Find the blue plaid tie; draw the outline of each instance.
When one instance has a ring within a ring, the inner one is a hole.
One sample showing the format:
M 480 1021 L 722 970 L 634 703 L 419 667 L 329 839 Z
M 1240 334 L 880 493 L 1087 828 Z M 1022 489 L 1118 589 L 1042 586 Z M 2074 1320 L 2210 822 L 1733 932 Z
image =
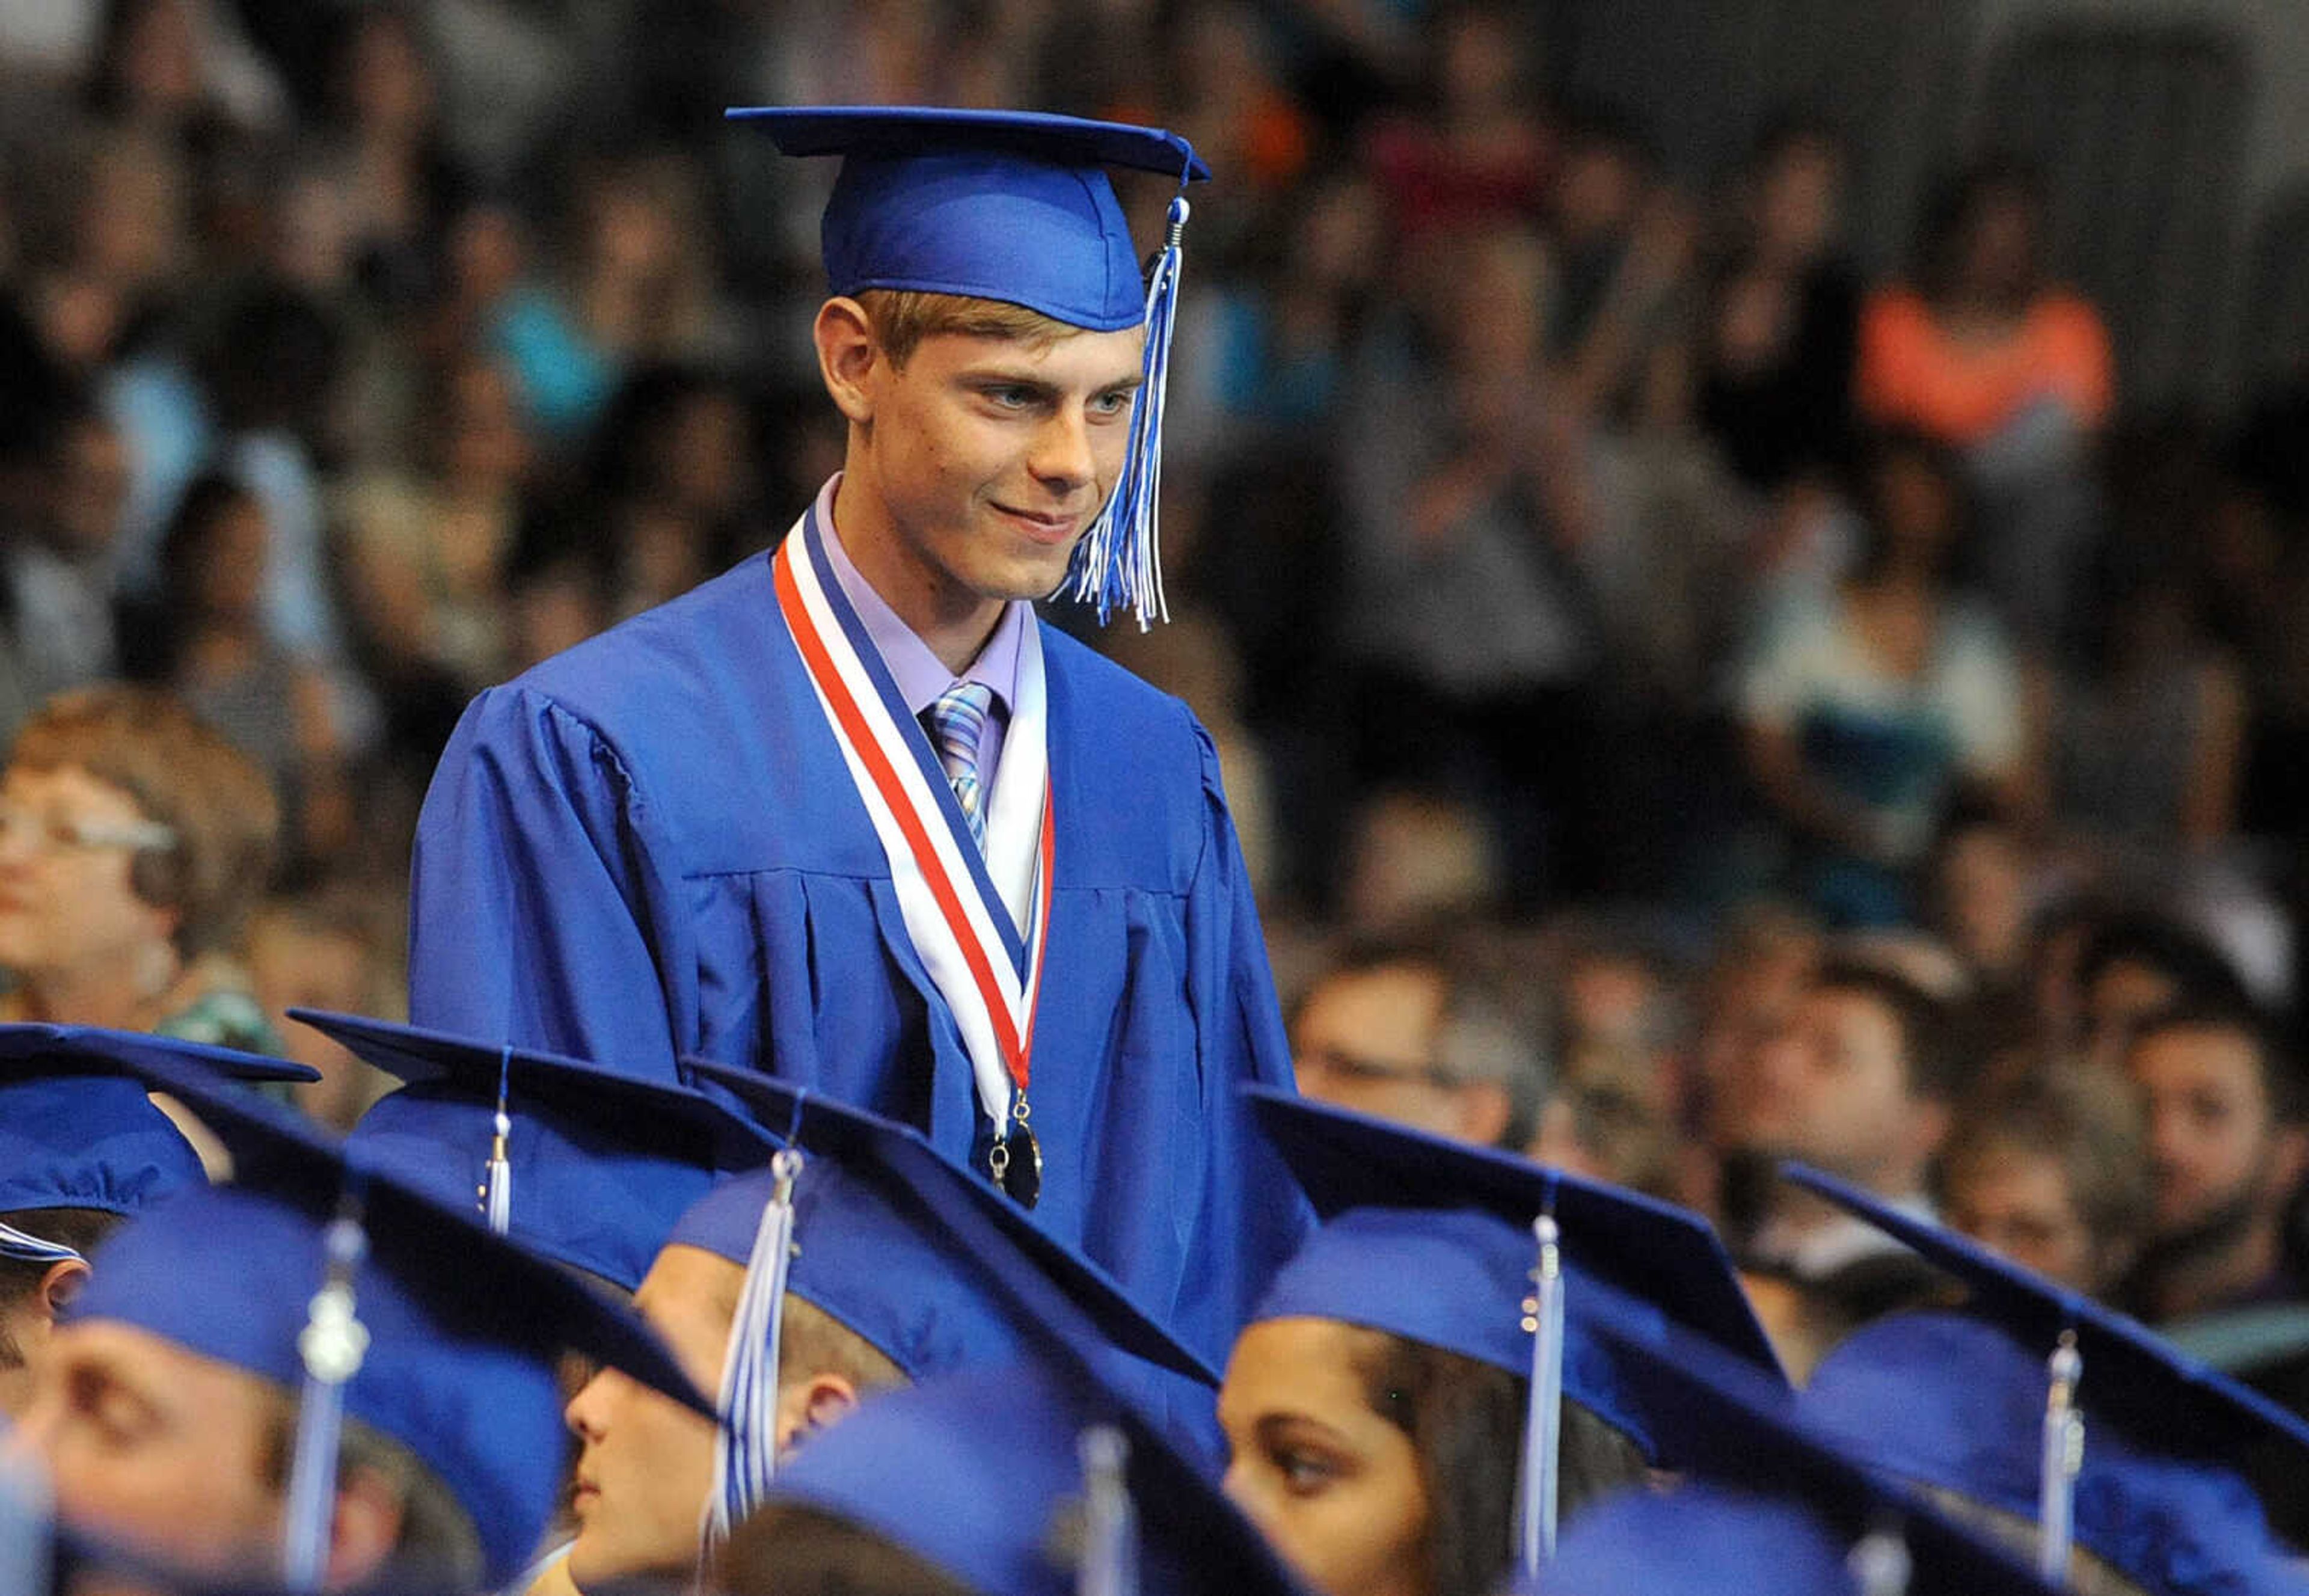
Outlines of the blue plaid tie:
M 969 828 L 973 838 L 982 854 L 986 845 L 978 766 L 981 742 L 992 700 L 992 690 L 983 683 L 965 682 L 947 690 L 923 714 L 925 724 Z

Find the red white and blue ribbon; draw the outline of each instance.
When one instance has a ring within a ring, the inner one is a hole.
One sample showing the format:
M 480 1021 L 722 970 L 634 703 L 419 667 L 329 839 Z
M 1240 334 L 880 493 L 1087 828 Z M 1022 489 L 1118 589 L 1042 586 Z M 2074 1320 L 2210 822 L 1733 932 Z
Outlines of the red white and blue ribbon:
M 1049 771 L 1044 672 L 1037 626 L 1023 629 L 1015 700 L 986 813 L 987 846 L 982 855 L 929 738 L 904 701 L 858 615 L 832 576 L 822 540 L 833 534 L 831 509 L 837 477 L 783 542 L 773 559 L 777 601 L 887 859 L 908 937 L 953 1018 L 972 1063 L 978 1095 L 999 1138 L 1007 1136 L 1029 1078 L 1055 861 L 1055 807 Z

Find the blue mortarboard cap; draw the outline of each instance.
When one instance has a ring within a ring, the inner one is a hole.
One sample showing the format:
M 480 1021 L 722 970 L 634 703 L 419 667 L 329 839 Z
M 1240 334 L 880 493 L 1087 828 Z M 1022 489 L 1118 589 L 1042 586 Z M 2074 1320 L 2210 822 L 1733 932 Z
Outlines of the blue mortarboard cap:
M 1881 1574 L 1886 1555 L 1906 1561 L 1910 1593 L 2047 1590 L 2015 1555 L 1898 1484 L 1879 1479 L 1856 1457 L 1807 1425 L 1794 1393 L 1712 1341 L 1672 1325 L 1630 1338 L 1624 1316 L 1606 1313 L 1589 1331 L 1643 1362 L 1654 1419 L 1687 1479 L 1665 1496 L 1638 1490 L 1591 1506 L 1571 1523 L 1539 1583 L 1548 1596 L 1675 1596 L 1685 1591 L 1869 1596 L 1884 1587 L 1860 1573 Z M 1610 1286 L 1590 1288 L 1608 1298 Z
M 1788 1166 L 1786 1178 L 1881 1227 L 1969 1288 L 1964 1312 L 1918 1311 L 1882 1318 L 1849 1336 L 1816 1367 L 1803 1401 L 1808 1419 L 1898 1477 L 1932 1485 L 2032 1521 L 2039 1512 L 2050 1353 L 2070 1337 L 2082 1366 L 2075 1399 L 2086 1425 L 2071 1507 L 2076 1541 L 2149 1591 L 2302 1589 L 2269 1531 L 2260 1502 L 2235 1470 L 2248 1456 L 2282 1455 L 2293 1474 L 2309 1459 L 2309 1426 L 2261 1396 L 2184 1355 L 2135 1321 L 2045 1279 L 1945 1228 L 1900 1214 L 1870 1194 L 1817 1171 Z
M 1166 132 L 1053 115 L 923 108 L 732 108 L 728 117 L 762 126 L 783 153 L 797 156 L 840 156 L 844 163 L 824 216 L 821 244 L 831 291 L 844 296 L 869 289 L 905 290 L 991 299 L 1024 306 L 1072 326 L 1109 332 L 1141 325 L 1148 308 L 1139 256 L 1104 169 L 1122 167 L 1165 174 L 1182 181 L 1209 176 L 1185 139 Z
M 794 1241 L 788 1287 L 878 1349 L 912 1380 L 922 1381 L 954 1368 L 1025 1358 L 1043 1330 L 1005 1286 L 1004 1275 L 1031 1271 L 1052 1284 L 1095 1325 L 1102 1339 L 1130 1357 L 1215 1388 L 1218 1374 L 1144 1310 L 1099 1266 L 1037 1227 L 1012 1201 L 938 1153 L 914 1129 L 754 1072 L 696 1062 L 686 1067 L 748 1103 L 763 1124 L 801 1150 L 808 1161 L 794 1190 Z M 774 1177 L 758 1171 L 718 1186 L 681 1219 L 669 1239 L 747 1263 Z M 984 1219 L 1002 1240 L 999 1252 L 957 1244 L 947 1218 L 965 1207 Z
M 131 1215 L 183 1189 L 207 1184 L 198 1156 L 165 1115 L 150 1103 L 144 1086 L 125 1071 L 118 1056 L 156 1050 L 174 1054 L 220 1080 L 307 1081 L 319 1078 L 305 1066 L 197 1044 L 82 1027 L 13 1024 L 0 1026 L 0 1215 L 67 1206 Z
M 1042 1364 L 1009 1369 L 976 1369 L 877 1399 L 796 1453 L 770 1490 L 768 1501 L 804 1505 L 862 1527 L 987 1596 L 1073 1596 L 1080 1590 L 1128 1589 L 1146 1596 L 1250 1596 L 1300 1589 L 1250 1523 L 1134 1412 L 1080 1374 Z M 1129 1583 L 1107 1586 L 1080 1580 L 1079 1559 L 1100 1556 L 1110 1488 L 1126 1504 L 1128 1545 L 1106 1553 L 1129 1572 Z
M 72 1305 L 70 1316 L 129 1324 L 298 1392 L 308 1375 L 298 1349 L 318 1287 L 330 1272 L 324 1251 L 348 1193 L 357 1193 L 368 1252 L 353 1275 L 354 1312 L 368 1336 L 365 1352 L 342 1388 L 342 1411 L 408 1446 L 473 1518 L 492 1586 L 517 1574 L 549 1520 L 566 1455 L 555 1358 L 569 1349 L 611 1366 L 700 1412 L 712 1411 L 656 1338 L 627 1310 L 606 1302 L 560 1270 L 399 1182 L 350 1167 L 333 1141 L 284 1109 L 217 1088 L 211 1074 L 169 1053 L 121 1061 L 147 1085 L 182 1098 L 234 1153 L 235 1184 L 185 1195 L 117 1233 L 102 1249 L 91 1283 Z
M 713 1098 L 680 1084 L 646 1080 L 545 1052 L 497 1045 L 379 1019 L 292 1009 L 291 1016 L 328 1034 L 370 1063 L 410 1083 L 374 1104 L 346 1141 L 348 1156 L 455 1206 L 485 1209 L 495 1182 L 503 1180 L 505 1233 L 547 1257 L 584 1270 L 632 1292 L 676 1221 L 724 1174 L 765 1163 L 772 1144 L 751 1123 Z M 500 1089 L 508 1120 L 502 1170 L 491 1170 Z
M 1717 1345 L 1784 1386 L 1778 1363 L 1743 1296 L 1723 1245 L 1698 1216 L 1627 1191 L 1580 1179 L 1509 1155 L 1457 1142 L 1267 1089 L 1247 1088 L 1263 1128 L 1304 1189 L 1322 1224 L 1268 1286 L 1253 1314 L 1254 1321 L 1303 1316 L 1334 1319 L 1416 1340 L 1528 1376 L 1533 1364 L 1534 1217 L 1552 1211 L 1559 1227 L 1566 1285 L 1562 1392 L 1621 1428 L 1659 1460 L 1642 1369 L 1626 1355 L 1626 1343 L 1586 1333 L 1604 1319 L 1639 1339 L 1673 1325 Z

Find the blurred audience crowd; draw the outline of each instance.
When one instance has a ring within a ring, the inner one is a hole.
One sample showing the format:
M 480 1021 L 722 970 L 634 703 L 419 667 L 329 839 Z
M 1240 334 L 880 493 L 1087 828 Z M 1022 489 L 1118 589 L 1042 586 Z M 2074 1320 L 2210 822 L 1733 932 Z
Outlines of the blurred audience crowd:
M 2296 1201 L 2309 1142 L 2294 1032 L 2309 802 L 2309 399 L 2249 395 L 2233 417 L 2139 419 L 2127 412 L 2104 317 L 2047 266 L 2038 177 L 1993 156 L 1953 168 L 1918 216 L 1911 259 L 1878 281 L 1846 254 L 1844 135 L 1795 108 L 1700 183 L 1671 179 L 1637 121 L 1559 98 L 1517 5 L 1364 3 L 714 0 L 50 0 L 0 18 L 0 723 L 15 747 L 0 793 L 0 949 L 13 1012 L 289 1046 L 284 1007 L 393 1008 L 409 831 L 434 758 L 471 694 L 771 544 L 841 457 L 806 343 L 824 178 L 719 119 L 726 104 L 847 101 L 1001 104 L 1140 119 L 1184 131 L 1220 173 L 1189 229 L 1163 504 L 1174 622 L 1148 634 L 1056 616 L 1197 708 L 1221 748 L 1310 1093 L 1604 1175 L 1717 1217 L 1799 1350 L 1915 1287 L 1880 1241 L 1775 1184 L 1772 1158 L 1800 1156 L 2146 1316 L 2297 1404 L 2309 1401 L 2309 1233 Z M 333 1053 L 307 1106 L 348 1124 L 377 1088 Z

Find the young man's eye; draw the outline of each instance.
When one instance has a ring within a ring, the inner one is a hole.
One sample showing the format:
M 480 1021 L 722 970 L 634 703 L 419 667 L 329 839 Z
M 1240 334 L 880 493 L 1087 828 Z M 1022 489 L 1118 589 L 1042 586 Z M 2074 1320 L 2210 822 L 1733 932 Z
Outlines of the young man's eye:
M 988 401 L 999 408 L 1007 409 L 1023 409 L 1031 406 L 1034 401 L 1034 395 L 1031 390 L 1019 386 L 996 386 L 982 390 Z
M 1131 394 L 1126 391 L 1099 395 L 1092 403 L 1093 412 L 1102 416 L 1111 417 L 1128 413 L 1131 406 Z

